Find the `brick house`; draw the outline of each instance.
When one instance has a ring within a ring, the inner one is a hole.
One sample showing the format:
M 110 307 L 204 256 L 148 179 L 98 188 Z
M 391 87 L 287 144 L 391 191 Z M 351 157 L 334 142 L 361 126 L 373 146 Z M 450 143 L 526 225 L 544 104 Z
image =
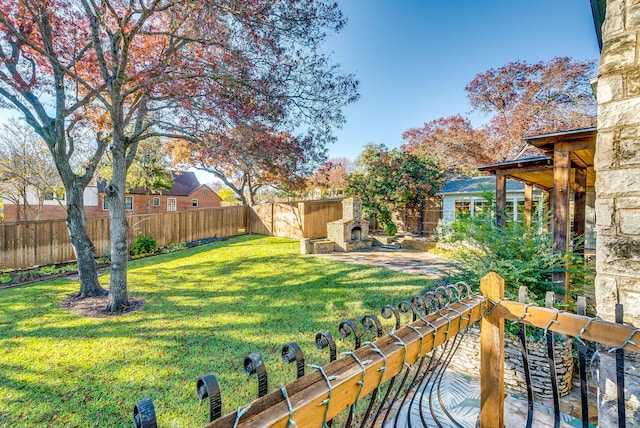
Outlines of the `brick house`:
M 173 175 L 174 181 L 172 188 L 168 191 L 153 193 L 149 195 L 149 213 L 158 213 L 220 206 L 221 198 L 208 186 L 200 183 L 193 172 L 183 172 L 179 174 L 174 172 Z M 98 183 L 93 182 L 88 185 L 84 193 L 85 212 L 88 218 L 109 216 L 108 207 L 105 199 L 104 189 L 106 182 L 102 181 Z M 53 197 L 46 199 L 40 211 L 39 220 L 59 220 L 66 219 L 66 199 Z M 4 222 L 12 222 L 36 219 L 37 198 L 28 195 L 28 208 L 27 219 L 18 217 L 18 207 L 9 200 L 4 199 Z M 138 189 L 126 194 L 127 214 L 147 214 L 147 198 L 144 189 Z
M 200 183 L 193 172 L 186 172 L 178 173 L 172 172 L 174 181 L 170 190 L 150 194 L 148 200 L 144 189 L 136 189 L 126 194 L 125 199 L 127 213 L 134 214 L 159 213 L 177 211 L 184 211 L 192 209 L 213 207 L 220 206 L 221 198 L 208 186 Z M 98 216 L 108 216 L 108 205 L 106 201 L 104 189 L 106 182 L 99 182 L 97 188 L 99 204 L 98 209 Z M 149 211 L 146 210 L 149 205 Z

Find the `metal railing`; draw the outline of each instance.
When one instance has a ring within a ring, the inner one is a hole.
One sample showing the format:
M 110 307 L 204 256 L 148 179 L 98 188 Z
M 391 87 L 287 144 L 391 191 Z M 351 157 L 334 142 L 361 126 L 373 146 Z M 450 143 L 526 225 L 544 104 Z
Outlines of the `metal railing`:
M 467 284 L 446 285 L 395 306 L 389 305 L 382 308 L 380 315 L 385 318 L 395 317 L 395 325 L 390 333 L 385 335 L 376 314 L 366 314 L 359 321 L 345 320 L 337 327 L 342 337 L 354 337 L 353 349 L 338 358 L 332 334 L 325 330 L 316 335 L 317 348 L 328 349 L 330 363 L 323 366 L 314 365 L 306 366 L 302 349 L 294 342 L 286 343 L 281 350 L 283 362 L 296 364 L 297 380 L 269 393 L 266 367 L 260 355 L 254 353 L 246 356 L 243 366 L 248 375 L 256 375 L 259 386 L 258 399 L 226 415 L 221 415 L 222 403 L 219 385 L 213 373 L 197 379 L 196 391 L 199 399 L 209 399 L 210 421 L 206 428 L 233 427 L 330 427 L 337 419 L 341 427 L 462 426 L 447 409 L 439 395 L 445 371 L 469 326 L 480 321 L 480 398 L 479 421 L 481 427 L 504 427 L 504 320 L 519 322 L 524 372 L 527 384 L 528 408 L 527 427 L 533 424 L 534 399 L 528 362 L 526 330 L 533 328 L 542 329 L 547 342 L 548 362 L 553 383 L 555 378 L 554 357 L 554 335 L 561 334 L 576 337 L 581 378 L 582 426 L 588 426 L 586 386 L 586 361 L 585 342 L 589 341 L 611 347 L 610 351 L 617 354 L 618 373 L 624 373 L 624 351 L 640 352 L 634 339 L 640 330 L 625 325 L 504 299 L 504 280 L 492 272 L 481 280 L 481 294 L 473 294 Z M 137 402 L 134 408 L 135 427 L 157 427 L 154 407 L 150 397 Z M 625 426 L 624 375 L 618 379 L 618 412 L 619 426 Z M 560 426 L 559 394 L 556 387 L 553 399 L 554 426 Z M 361 343 L 361 326 L 376 331 L 376 340 Z M 400 316 L 402 312 L 411 314 L 413 322 L 401 326 Z

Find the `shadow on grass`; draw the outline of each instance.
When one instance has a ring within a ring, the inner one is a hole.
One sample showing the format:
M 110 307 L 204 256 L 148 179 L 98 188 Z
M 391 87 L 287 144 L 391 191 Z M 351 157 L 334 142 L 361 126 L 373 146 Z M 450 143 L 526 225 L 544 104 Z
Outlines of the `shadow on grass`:
M 345 318 L 356 318 L 424 291 L 431 284 L 421 276 L 297 255 L 298 242 L 255 236 L 243 236 L 175 253 L 132 262 L 129 277 L 131 293 L 147 302 L 142 309 L 122 317 L 90 319 L 65 311 L 59 302 L 78 285 L 65 279 L 3 291 L 0 297 L 0 403 L 0 426 L 38 426 L 48 423 L 58 426 L 106 426 L 129 425 L 132 404 L 143 396 L 152 395 L 163 425 L 204 426 L 206 416 L 194 397 L 195 380 L 207 372 L 215 373 L 221 384 L 225 413 L 257 397 L 256 379 L 248 379 L 242 369 L 243 357 L 251 352 L 260 352 L 268 366 L 270 386 L 291 382 L 295 377 L 293 368 L 284 366 L 280 359 L 280 347 L 288 341 L 296 341 L 304 351 L 307 363 L 324 364 L 329 360 L 326 352 L 315 349 L 314 333 L 327 328 L 337 338 L 339 351 L 351 349 L 353 338 L 339 339 L 337 324 Z M 386 331 L 392 329 L 392 321 L 383 320 Z

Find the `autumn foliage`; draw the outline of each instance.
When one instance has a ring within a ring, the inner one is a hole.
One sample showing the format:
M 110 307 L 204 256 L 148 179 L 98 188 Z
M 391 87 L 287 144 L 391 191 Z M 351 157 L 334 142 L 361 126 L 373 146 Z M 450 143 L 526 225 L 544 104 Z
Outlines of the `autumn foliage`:
M 478 165 L 488 163 L 493 160 L 492 151 L 488 150 L 491 144 L 486 141 L 483 133 L 474 129 L 468 119 L 460 115 L 436 119 L 424 124 L 422 128 L 412 128 L 403 133 L 403 139 L 407 142 L 402 146 L 402 150 L 410 153 L 428 155 L 438 160 L 442 166 L 452 175 L 468 175 L 474 172 Z
M 596 101 L 592 94 L 589 80 L 593 73 L 595 64 L 591 61 L 575 61 L 567 57 L 561 57 L 532 64 L 521 61 L 511 62 L 501 67 L 478 74 L 465 88 L 473 112 L 483 115 L 489 120 L 480 128 L 473 128 L 469 119 L 461 115 L 440 118 L 427 122 L 420 128 L 411 128 L 402 135 L 405 142 L 403 149 L 411 153 L 421 153 L 435 157 L 454 175 L 470 175 L 482 164 L 521 157 L 529 147 L 523 140 L 524 136 L 595 126 Z
M 300 141 L 286 132 L 278 132 L 271 128 L 263 125 L 243 125 L 223 133 L 209 134 L 206 140 L 201 143 L 182 141 L 172 144 L 172 156 L 177 165 L 192 166 L 211 173 L 225 183 L 245 205 L 253 205 L 258 192 L 266 186 L 293 188 L 300 185 L 306 172 L 305 164 L 309 151 L 305 148 L 306 141 Z

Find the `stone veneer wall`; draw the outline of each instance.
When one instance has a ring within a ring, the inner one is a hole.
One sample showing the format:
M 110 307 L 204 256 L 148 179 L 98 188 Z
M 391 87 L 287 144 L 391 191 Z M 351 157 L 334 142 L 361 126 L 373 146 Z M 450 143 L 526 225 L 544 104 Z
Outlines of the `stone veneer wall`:
M 640 326 L 640 67 L 639 44 L 640 32 L 640 0 L 606 0 L 606 18 L 602 28 L 603 45 L 598 73 L 597 97 L 598 101 L 598 132 L 594 165 L 596 171 L 597 261 L 596 291 L 598 316 L 613 322 L 615 303 L 624 304 L 625 322 Z M 600 426 L 617 426 L 615 374 L 614 355 L 601 351 L 600 356 Z M 638 356 L 628 354 L 631 360 L 626 364 L 627 372 L 625 379 L 627 410 L 627 426 L 640 426 L 640 368 Z
M 532 383 L 536 400 L 545 400 L 553 397 L 552 392 L 550 373 L 546 355 L 546 341 L 540 342 L 535 342 L 528 341 L 528 346 Z M 480 371 L 480 349 L 479 328 L 471 327 L 463 338 L 449 367 L 454 370 L 478 378 Z M 505 373 L 504 377 L 505 389 L 511 392 L 526 396 L 526 385 L 520 348 L 520 342 L 508 336 L 505 339 Z M 572 340 L 564 342 L 556 342 L 555 353 L 556 370 L 560 397 L 568 394 L 571 389 L 574 367 L 572 355 Z

